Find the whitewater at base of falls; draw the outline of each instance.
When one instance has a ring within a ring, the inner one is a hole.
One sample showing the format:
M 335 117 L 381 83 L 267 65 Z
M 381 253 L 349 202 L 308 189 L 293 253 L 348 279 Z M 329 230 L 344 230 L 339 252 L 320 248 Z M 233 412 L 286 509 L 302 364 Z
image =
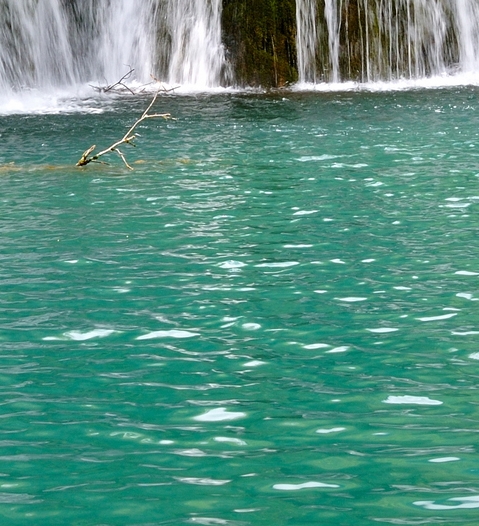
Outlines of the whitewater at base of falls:
M 445 74 L 432 77 L 426 77 L 415 79 L 409 79 L 405 78 L 392 81 L 383 81 L 359 82 L 353 81 L 335 82 L 319 82 L 317 83 L 299 82 L 292 86 L 292 90 L 296 92 L 337 92 L 354 91 L 387 92 L 421 89 L 441 89 L 457 87 L 475 86 L 479 87 L 479 73 L 459 73 L 452 75 Z
M 132 94 L 127 91 L 108 93 L 100 93 L 89 84 L 71 86 L 67 88 L 52 88 L 48 90 L 32 90 L 12 91 L 0 95 L 0 115 L 31 114 L 45 114 L 76 113 L 95 114 L 104 113 L 116 101 L 122 98 L 145 97 L 145 106 L 156 92 L 158 85 L 154 84 L 143 88 L 139 92 Z M 193 85 L 175 86 L 162 83 L 160 88 L 169 96 L 173 94 L 180 96 L 191 96 L 236 93 L 243 91 L 232 87 L 219 87 L 207 88 Z M 128 83 L 127 86 L 134 90 L 138 88 L 138 83 Z M 167 91 L 175 87 L 174 91 Z
M 44 112 L 98 110 L 98 105 L 83 101 L 93 96 L 95 90 L 87 85 L 108 86 L 120 80 L 130 69 L 134 70 L 128 82 L 135 86 L 152 83 L 152 76 L 165 82 L 165 88 L 181 86 L 183 91 L 202 91 L 219 89 L 222 83 L 230 79 L 221 38 L 221 0 L 74 0 L 67 3 L 60 0 L 4 0 L 0 6 L 0 13 L 4 21 L 0 29 L 0 113 Z
M 67 89 L 45 90 L 30 90 L 6 94 L 0 97 L 0 115 L 31 114 L 43 114 L 78 113 L 93 114 L 104 113 L 120 97 L 129 97 L 129 94 L 100 94 L 88 85 L 79 85 Z M 391 82 L 378 81 L 367 83 L 361 83 L 350 81 L 334 83 L 297 83 L 288 88 L 281 90 L 286 96 L 288 92 L 310 92 L 327 93 L 355 91 L 386 92 L 420 89 L 436 89 L 471 86 L 479 86 L 479 74 L 459 74 L 455 75 L 442 76 L 419 79 L 407 79 Z M 263 93 L 267 91 L 263 89 L 254 89 L 224 88 L 220 87 L 207 89 L 194 86 L 183 86 L 174 91 L 174 95 L 183 96 L 214 95 L 241 93 Z M 153 93 L 152 89 L 143 91 L 140 96 L 148 97 Z

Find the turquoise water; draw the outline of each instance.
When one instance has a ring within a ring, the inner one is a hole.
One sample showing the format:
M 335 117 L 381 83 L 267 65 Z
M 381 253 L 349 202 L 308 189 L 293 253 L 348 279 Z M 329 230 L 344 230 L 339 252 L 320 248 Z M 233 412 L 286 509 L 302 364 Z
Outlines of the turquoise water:
M 476 524 L 479 511 L 479 344 L 479 250 L 477 240 L 479 209 L 479 91 L 475 88 L 387 93 L 283 94 L 233 94 L 191 97 L 164 96 L 156 110 L 172 112 L 177 121 L 150 120 L 142 127 L 137 149 L 124 150 L 136 170 L 130 173 L 115 156 L 108 165 L 73 166 L 83 151 L 95 141 L 101 148 L 120 137 L 146 106 L 147 98 L 96 102 L 102 113 L 0 116 L 0 236 L 2 319 L 0 330 L 0 512 L 3 524 L 66 525 L 265 525 Z

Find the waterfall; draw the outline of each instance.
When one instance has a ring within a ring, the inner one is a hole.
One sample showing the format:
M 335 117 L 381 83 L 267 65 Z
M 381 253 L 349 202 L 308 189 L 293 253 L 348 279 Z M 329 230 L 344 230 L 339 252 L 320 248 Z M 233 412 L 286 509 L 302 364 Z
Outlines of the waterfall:
M 296 0 L 297 33 L 298 74 L 300 82 L 311 82 L 316 83 L 316 58 L 317 36 L 316 11 L 317 0 Z
M 152 73 L 165 82 L 212 87 L 220 84 L 225 62 L 221 36 L 221 0 L 1 0 L 0 5 L 1 26 L 0 31 L 0 91 L 5 92 L 31 88 L 47 91 L 54 88 L 72 86 L 88 82 L 103 84 L 113 83 L 124 75 L 130 67 L 134 69 L 135 81 L 148 82 Z
M 176 28 L 172 33 L 172 50 L 168 73 L 169 83 L 190 84 L 206 87 L 213 87 L 219 85 L 223 68 L 225 63 L 224 50 L 221 38 L 221 20 L 222 0 L 169 0 L 168 19 L 170 28 Z
M 297 34 L 297 44 L 300 82 L 334 82 L 351 79 L 366 82 L 382 80 L 414 79 L 459 73 L 479 72 L 479 2 L 475 0 L 296 0 Z
M 339 8 L 337 0 L 325 0 L 325 17 L 328 33 L 328 46 L 331 70 L 330 79 L 333 83 L 339 82 L 339 23 L 338 8 Z

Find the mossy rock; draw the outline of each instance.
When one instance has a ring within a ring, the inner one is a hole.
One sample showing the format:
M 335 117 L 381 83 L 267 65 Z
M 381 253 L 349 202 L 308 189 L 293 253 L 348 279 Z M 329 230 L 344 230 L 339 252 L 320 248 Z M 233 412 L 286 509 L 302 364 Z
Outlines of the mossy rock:
M 296 35 L 296 11 L 295 0 L 223 0 L 223 40 L 225 44 L 228 58 L 235 73 L 235 83 L 239 85 L 274 87 L 279 87 L 297 80 Z

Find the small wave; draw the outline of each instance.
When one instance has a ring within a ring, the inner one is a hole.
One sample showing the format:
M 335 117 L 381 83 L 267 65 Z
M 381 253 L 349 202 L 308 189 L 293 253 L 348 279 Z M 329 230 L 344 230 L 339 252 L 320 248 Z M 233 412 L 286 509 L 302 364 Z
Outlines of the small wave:
M 221 443 L 226 443 L 241 446 L 246 446 L 247 444 L 246 442 L 240 439 L 235 438 L 231 437 L 216 437 L 215 436 L 214 441 Z
M 245 266 L 246 266 L 246 264 L 242 262 L 233 260 L 229 260 L 221 263 L 218 266 L 223 269 L 232 270 L 237 270 Z
M 468 496 L 466 497 L 458 497 L 452 498 L 447 501 L 452 503 L 451 505 L 445 504 L 437 504 L 433 501 L 417 501 L 412 504 L 422 507 L 428 510 L 442 510 L 465 509 L 474 509 L 479 508 L 479 496 Z M 459 505 L 454 503 L 459 502 Z
M 246 367 L 255 367 L 266 364 L 266 362 L 258 360 L 252 360 L 252 361 L 244 363 L 243 366 Z
M 83 333 L 79 331 L 73 331 L 65 332 L 62 337 L 44 337 L 42 341 L 62 341 L 66 340 L 81 341 L 85 341 L 96 338 L 104 338 L 119 332 L 114 330 L 108 329 L 94 329 L 94 330 Z
M 346 297 L 344 298 L 334 298 L 337 299 L 339 301 L 351 303 L 349 302 L 360 302 L 365 301 L 369 298 L 365 297 Z
M 403 396 L 390 396 L 385 400 L 383 400 L 383 403 L 392 404 L 401 404 L 410 405 L 408 404 L 417 405 L 442 405 L 443 403 L 442 401 L 431 399 L 427 397 L 405 395 Z
M 333 354 L 346 352 L 348 351 L 350 347 L 348 346 L 340 346 L 325 352 L 328 354 Z
M 181 339 L 182 338 L 191 338 L 199 335 L 199 333 L 192 332 L 184 330 L 177 330 L 174 329 L 170 330 L 166 330 L 154 331 L 140 336 L 135 339 L 140 340 L 146 340 L 160 338 L 168 338 L 168 337 Z
M 330 346 L 330 345 L 322 343 L 317 343 L 315 344 L 309 344 L 304 346 L 304 349 L 310 350 L 314 350 L 324 348 L 329 348 Z
M 420 321 L 424 322 L 437 321 L 449 319 L 453 317 L 457 316 L 457 313 L 451 313 L 449 314 L 441 315 L 437 316 L 427 317 L 416 318 Z
M 286 268 L 294 266 L 299 265 L 299 262 L 289 261 L 291 262 L 277 262 L 267 263 L 257 264 L 256 267 L 261 268 Z
M 243 329 L 247 330 L 251 330 L 251 331 L 260 329 L 261 327 L 261 325 L 257 323 L 244 323 L 242 326 Z
M 299 216 L 310 215 L 318 212 L 318 210 L 301 210 L 296 212 L 292 215 L 296 216 Z
M 207 486 L 219 486 L 227 484 L 232 480 L 222 480 L 206 478 L 182 477 L 175 477 L 176 480 L 183 483 L 196 485 Z
M 398 328 L 394 328 L 382 327 L 384 328 L 380 328 L 366 329 L 366 330 L 372 333 L 383 334 L 395 332 L 399 330 Z
M 201 415 L 194 417 L 194 420 L 202 422 L 210 422 L 229 421 L 238 419 L 246 416 L 246 414 L 242 412 L 230 412 L 225 409 L 227 408 L 215 408 Z
M 312 482 L 307 482 L 299 484 L 277 484 L 273 485 L 273 489 L 284 491 L 295 491 L 303 489 L 316 488 L 339 488 L 340 486 L 335 484 L 331 484 L 319 482 L 315 482 L 311 481 Z
M 457 457 L 442 457 L 440 458 L 431 459 L 427 462 L 434 463 L 445 463 L 449 462 L 458 461 L 461 459 Z
M 321 434 L 328 434 L 340 432 L 347 430 L 343 427 L 336 427 L 334 428 L 328 428 L 330 429 L 325 428 L 321 428 L 317 430 L 316 429 L 316 433 Z
M 312 162 L 320 161 L 336 159 L 336 158 L 341 157 L 336 155 L 322 154 L 324 155 L 316 156 L 303 156 L 299 158 L 297 158 L 297 161 L 302 162 L 309 162 L 314 161 Z

